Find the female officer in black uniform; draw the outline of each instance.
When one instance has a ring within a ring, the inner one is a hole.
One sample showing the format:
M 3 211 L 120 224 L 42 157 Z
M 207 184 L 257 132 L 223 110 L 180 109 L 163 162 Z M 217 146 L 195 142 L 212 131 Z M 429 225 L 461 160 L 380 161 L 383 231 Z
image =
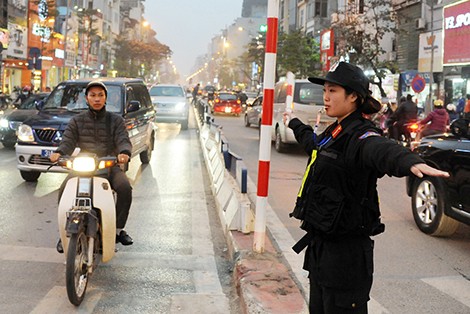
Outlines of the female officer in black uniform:
M 293 248 L 298 252 L 307 246 L 303 269 L 309 271 L 310 285 L 310 295 L 309 310 L 313 313 L 367 313 L 367 304 L 372 283 L 374 241 L 369 237 L 384 232 L 384 226 L 380 220 L 380 212 L 376 187 L 377 179 L 385 175 L 401 177 L 411 175 L 420 177 L 424 175 L 448 177 L 448 173 L 440 171 L 426 165 L 423 160 L 409 150 L 384 137 L 371 121 L 362 116 L 377 112 L 381 104 L 370 96 L 369 81 L 360 68 L 345 62 L 340 62 L 331 68 L 325 78 L 308 78 L 312 83 L 324 85 L 323 95 L 326 114 L 331 117 L 336 117 L 338 120 L 317 136 L 311 126 L 304 124 L 291 113 L 284 113 L 284 121 L 294 132 L 296 139 L 304 148 L 310 158 L 298 196 L 295 209 L 291 215 L 303 221 L 302 228 L 308 232 Z

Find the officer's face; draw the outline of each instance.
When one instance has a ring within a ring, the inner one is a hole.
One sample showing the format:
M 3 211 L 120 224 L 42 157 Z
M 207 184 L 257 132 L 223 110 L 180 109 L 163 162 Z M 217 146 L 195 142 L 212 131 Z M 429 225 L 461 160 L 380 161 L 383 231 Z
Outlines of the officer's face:
M 102 87 L 96 86 L 90 88 L 86 97 L 87 102 L 91 108 L 97 111 L 101 110 L 105 105 L 106 101 L 106 96 L 105 92 Z
M 324 101 L 326 114 L 331 117 L 336 117 L 340 121 L 346 117 L 346 116 L 355 111 L 357 107 L 356 102 L 358 96 L 354 93 L 347 95 L 345 89 L 342 87 L 333 83 L 325 82 L 324 87 L 323 97 Z

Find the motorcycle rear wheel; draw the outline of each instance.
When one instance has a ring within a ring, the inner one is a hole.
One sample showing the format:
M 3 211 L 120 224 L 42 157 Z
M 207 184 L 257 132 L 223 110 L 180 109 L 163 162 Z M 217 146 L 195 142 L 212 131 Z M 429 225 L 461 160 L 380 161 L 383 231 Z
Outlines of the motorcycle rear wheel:
M 72 234 L 70 239 L 67 253 L 66 268 L 66 284 L 67 294 L 70 302 L 76 306 L 80 305 L 84 298 L 88 282 L 87 263 L 87 252 L 88 244 L 86 235 L 82 232 L 77 233 L 79 234 Z

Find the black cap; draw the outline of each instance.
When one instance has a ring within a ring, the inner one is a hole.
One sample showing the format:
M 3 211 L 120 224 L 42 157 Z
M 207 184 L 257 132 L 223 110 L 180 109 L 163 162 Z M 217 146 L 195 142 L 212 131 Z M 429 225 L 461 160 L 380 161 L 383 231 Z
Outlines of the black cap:
M 381 103 L 372 97 L 369 88 L 370 81 L 365 75 L 362 69 L 352 64 L 344 62 L 338 62 L 332 66 L 327 74 L 325 78 L 317 77 L 309 77 L 308 80 L 315 84 L 324 85 L 326 81 L 345 87 L 349 88 L 358 93 L 359 96 L 363 98 L 363 103 L 361 107 L 361 111 L 366 114 L 377 113 L 381 108 Z
M 88 95 L 88 92 L 91 87 L 101 87 L 105 92 L 106 98 L 107 96 L 107 88 L 103 82 L 99 81 L 92 81 L 88 83 L 85 90 L 85 95 Z

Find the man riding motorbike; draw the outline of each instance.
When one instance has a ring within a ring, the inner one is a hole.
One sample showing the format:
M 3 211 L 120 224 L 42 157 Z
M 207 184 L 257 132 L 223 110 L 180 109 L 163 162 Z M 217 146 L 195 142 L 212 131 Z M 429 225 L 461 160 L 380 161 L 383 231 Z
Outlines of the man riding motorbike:
M 392 125 L 392 138 L 398 141 L 401 137 L 401 135 L 405 135 L 405 137 L 408 132 L 404 126 L 406 124 L 417 120 L 417 116 L 418 110 L 416 103 L 414 103 L 412 99 L 412 95 L 408 94 L 406 97 L 406 101 L 400 104 L 396 111 L 392 115 L 390 119 L 389 125 Z
M 80 148 L 81 152 L 94 153 L 99 157 L 110 156 L 116 156 L 119 163 L 128 163 L 131 157 L 132 145 L 122 117 L 112 112 L 107 112 L 105 108 L 107 97 L 107 88 L 101 81 L 92 81 L 87 86 L 85 90 L 85 95 L 89 110 L 73 117 L 70 121 L 63 135 L 63 139 L 55 152 L 50 157 L 51 162 L 55 162 L 59 159 L 61 155 L 71 155 L 76 147 Z M 117 166 L 112 168 L 108 176 L 111 186 L 117 194 L 116 207 L 116 241 L 124 245 L 129 245 L 133 244 L 133 240 L 124 229 L 128 216 L 132 200 L 132 188 L 125 173 Z M 59 191 L 59 199 L 69 178 L 67 176 Z M 60 241 L 57 246 L 59 253 L 62 249 Z

